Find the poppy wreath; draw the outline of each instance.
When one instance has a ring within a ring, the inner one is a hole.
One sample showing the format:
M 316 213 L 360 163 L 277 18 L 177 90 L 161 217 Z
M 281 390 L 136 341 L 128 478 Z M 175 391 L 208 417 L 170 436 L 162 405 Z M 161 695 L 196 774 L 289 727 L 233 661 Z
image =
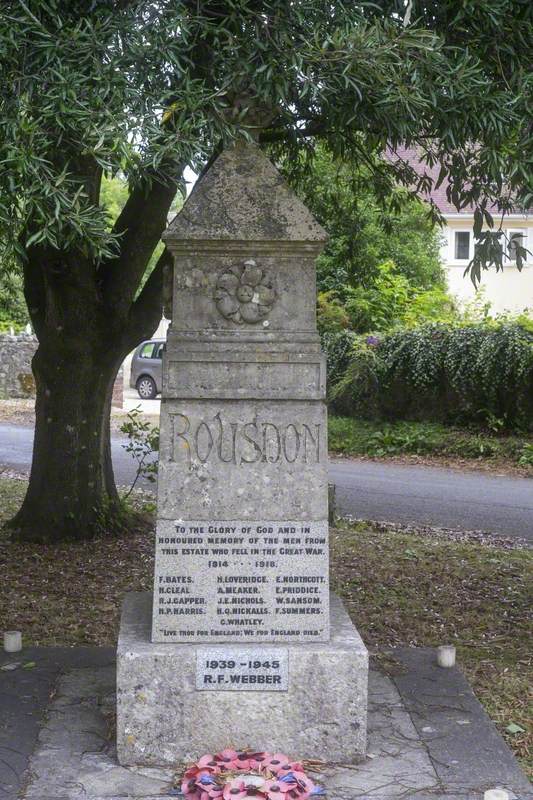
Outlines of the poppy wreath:
M 302 762 L 291 761 L 282 753 L 253 752 L 249 751 L 241 752 L 227 749 L 215 755 L 207 754 L 186 769 L 181 784 L 182 793 L 187 800 L 244 800 L 250 798 L 258 800 L 305 800 L 325 795 L 325 791 L 314 783 L 305 773 Z

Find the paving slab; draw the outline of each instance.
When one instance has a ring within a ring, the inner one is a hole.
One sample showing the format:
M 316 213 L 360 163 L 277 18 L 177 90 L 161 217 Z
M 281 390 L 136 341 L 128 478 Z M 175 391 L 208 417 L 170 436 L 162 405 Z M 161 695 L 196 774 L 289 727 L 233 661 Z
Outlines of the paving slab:
M 533 795 L 531 784 L 518 766 L 515 757 L 493 724 L 459 668 L 443 669 L 437 666 L 433 650 L 406 648 L 394 650 L 395 655 L 406 667 L 405 673 L 394 677 L 394 681 L 419 737 L 426 747 L 439 778 L 446 787 L 460 791 L 482 791 L 498 786 L 529 800 Z
M 0 671 L 0 800 L 152 800 L 175 796 L 173 769 L 121 767 L 116 760 L 114 722 L 115 696 L 114 652 L 109 648 L 31 648 L 14 658 L 3 653 L 0 666 L 18 661 L 21 666 L 11 672 Z M 487 788 L 506 788 L 512 800 L 533 800 L 533 792 L 523 773 L 458 669 L 442 670 L 434 664 L 434 652 L 417 649 L 394 651 L 407 670 L 392 678 L 371 670 L 369 682 L 368 755 L 362 764 L 328 764 L 316 780 L 326 788 L 330 800 L 481 800 Z M 37 666 L 23 670 L 22 664 L 33 663 Z
M 80 647 L 73 648 L 59 647 L 28 647 L 17 653 L 11 654 L 0 652 L 0 800 L 15 800 L 21 788 L 28 761 L 35 747 L 44 716 L 53 696 L 58 676 L 65 671 L 80 668 L 92 668 L 114 663 L 114 648 Z M 17 665 L 16 669 L 2 669 L 8 665 Z

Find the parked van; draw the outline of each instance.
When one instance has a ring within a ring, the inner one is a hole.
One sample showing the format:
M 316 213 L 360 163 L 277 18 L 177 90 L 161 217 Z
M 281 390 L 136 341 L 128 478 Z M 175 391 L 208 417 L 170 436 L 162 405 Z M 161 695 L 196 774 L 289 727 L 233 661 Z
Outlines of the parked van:
M 132 388 L 136 388 L 141 399 L 153 399 L 162 391 L 162 356 L 165 345 L 165 340 L 159 339 L 151 339 L 143 342 L 138 346 L 133 355 L 131 364 L 130 385 Z

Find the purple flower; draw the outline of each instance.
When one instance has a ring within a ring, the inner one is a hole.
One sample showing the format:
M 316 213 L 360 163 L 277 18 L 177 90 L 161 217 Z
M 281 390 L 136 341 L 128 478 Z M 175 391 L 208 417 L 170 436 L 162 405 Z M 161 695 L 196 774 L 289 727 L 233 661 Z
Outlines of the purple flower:
M 371 346 L 375 346 L 379 345 L 379 341 L 378 337 L 372 335 L 368 335 L 365 340 L 366 344 L 367 344 Z

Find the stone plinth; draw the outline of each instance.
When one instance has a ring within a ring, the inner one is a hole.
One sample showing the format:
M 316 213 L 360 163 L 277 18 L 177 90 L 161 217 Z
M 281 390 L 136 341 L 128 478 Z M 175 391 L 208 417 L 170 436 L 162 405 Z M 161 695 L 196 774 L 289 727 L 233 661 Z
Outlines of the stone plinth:
M 223 686 L 234 675 L 248 674 L 248 681 L 238 691 L 220 690 L 215 669 L 205 670 L 205 662 L 213 663 L 217 648 L 199 644 L 152 643 L 150 639 L 151 617 L 151 598 L 147 593 L 128 594 L 124 605 L 117 656 L 117 745 L 119 762 L 125 765 L 171 765 L 231 746 L 285 752 L 299 758 L 320 758 L 326 761 L 354 762 L 365 752 L 366 733 L 368 657 L 366 648 L 338 598 L 331 594 L 330 641 L 322 643 L 253 645 L 253 657 L 262 663 L 261 680 L 266 681 L 264 664 L 275 665 L 279 660 L 280 668 L 270 669 L 272 683 L 257 686 L 250 682 L 250 669 L 237 663 L 234 670 L 219 670 Z M 226 660 L 239 650 L 233 642 L 224 647 Z M 286 666 L 291 678 L 286 680 Z

